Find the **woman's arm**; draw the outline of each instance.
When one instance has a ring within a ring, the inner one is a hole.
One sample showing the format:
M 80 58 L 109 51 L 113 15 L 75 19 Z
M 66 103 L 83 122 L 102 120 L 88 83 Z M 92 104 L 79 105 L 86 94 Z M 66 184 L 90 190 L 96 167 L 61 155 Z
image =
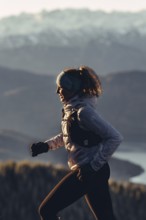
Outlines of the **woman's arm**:
M 122 141 L 123 139 L 122 135 L 108 122 L 103 119 L 97 112 L 95 109 L 85 106 L 87 107 L 80 108 L 78 112 L 78 119 L 81 126 L 88 130 L 92 131 L 96 134 L 100 136 L 101 136 L 102 140 L 100 144 L 99 142 L 97 149 L 97 153 L 94 155 L 93 159 L 90 164 L 91 164 L 92 168 L 97 171 L 98 170 L 106 163 L 115 151 Z
M 56 149 L 61 147 L 64 146 L 63 138 L 63 134 L 61 133 L 53 137 L 48 140 L 45 141 L 45 144 L 46 142 L 49 146 L 49 149 L 52 150 L 56 150 Z

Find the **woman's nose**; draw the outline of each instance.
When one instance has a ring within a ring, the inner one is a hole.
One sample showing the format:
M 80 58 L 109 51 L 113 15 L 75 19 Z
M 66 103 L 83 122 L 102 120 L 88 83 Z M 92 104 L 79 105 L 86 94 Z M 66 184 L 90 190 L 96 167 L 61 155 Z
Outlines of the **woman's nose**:
M 59 87 L 56 89 L 56 93 L 59 94 L 60 88 Z

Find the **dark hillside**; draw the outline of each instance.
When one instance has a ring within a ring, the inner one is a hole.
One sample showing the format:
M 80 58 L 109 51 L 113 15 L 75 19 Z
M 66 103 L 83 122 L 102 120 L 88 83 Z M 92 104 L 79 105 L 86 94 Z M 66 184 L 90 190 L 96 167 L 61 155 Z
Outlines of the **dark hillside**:
M 37 209 L 40 203 L 47 194 L 56 184 L 68 171 L 60 167 L 55 167 L 51 165 L 47 164 L 34 163 L 22 162 L 20 163 L 9 162 L 5 163 L 0 163 L 0 201 L 1 219 L 12 220 L 17 220 L 15 219 L 24 220 L 39 220 L 39 217 L 37 213 Z M 114 209 L 118 220 L 142 220 L 146 219 L 146 211 L 145 213 L 146 201 L 145 199 L 146 195 L 146 186 L 140 185 L 124 182 L 115 182 L 111 180 L 110 182 L 110 186 Z M 70 220 L 78 219 L 83 220 L 93 220 L 93 217 L 83 199 L 81 199 L 75 203 L 71 206 L 64 210 L 61 214 L 62 218 Z
M 146 96 L 145 98 L 146 90 L 146 72 L 138 71 L 131 71 L 129 72 L 121 72 L 109 75 L 102 80 L 103 84 L 104 92 L 103 96 L 100 101 L 99 106 L 101 113 L 119 129 L 122 133 L 125 138 L 132 141 L 140 140 L 138 141 L 146 140 L 146 124 L 144 119 L 146 111 Z

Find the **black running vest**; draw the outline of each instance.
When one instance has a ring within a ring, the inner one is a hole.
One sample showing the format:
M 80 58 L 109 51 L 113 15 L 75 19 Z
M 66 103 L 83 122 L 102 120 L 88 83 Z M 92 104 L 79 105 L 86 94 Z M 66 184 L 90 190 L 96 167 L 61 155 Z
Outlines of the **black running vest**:
M 76 108 L 70 116 L 68 120 L 65 120 L 64 117 L 64 109 L 62 109 L 62 120 L 65 121 L 66 121 L 68 128 L 68 136 L 70 137 L 71 141 L 81 146 L 86 147 L 91 147 L 96 145 L 103 140 L 102 139 L 99 135 L 98 135 L 90 131 L 84 129 L 80 127 L 78 121 L 77 116 L 77 112 Z

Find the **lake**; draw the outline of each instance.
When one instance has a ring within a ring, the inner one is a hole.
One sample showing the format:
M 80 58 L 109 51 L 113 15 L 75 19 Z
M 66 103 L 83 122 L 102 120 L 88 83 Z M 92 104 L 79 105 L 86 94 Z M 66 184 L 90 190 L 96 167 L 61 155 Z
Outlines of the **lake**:
M 135 177 L 133 177 L 129 180 L 132 182 L 146 184 L 146 143 L 141 142 L 143 143 L 133 142 L 135 143 L 127 142 L 123 142 L 113 156 L 119 159 L 123 159 L 129 161 L 133 163 L 141 166 L 145 171 L 141 174 Z

